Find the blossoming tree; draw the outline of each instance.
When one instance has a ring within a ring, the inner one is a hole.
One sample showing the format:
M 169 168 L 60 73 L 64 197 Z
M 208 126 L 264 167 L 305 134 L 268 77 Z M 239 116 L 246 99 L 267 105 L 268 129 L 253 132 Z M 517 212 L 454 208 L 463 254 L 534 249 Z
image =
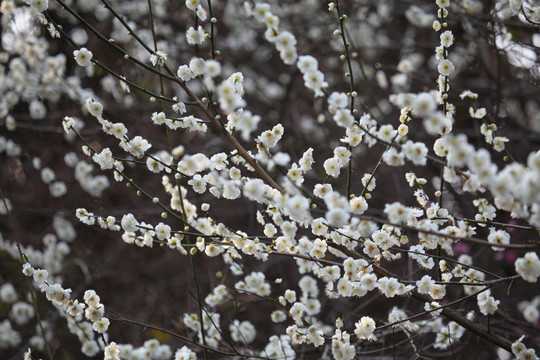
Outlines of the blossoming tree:
M 539 333 L 540 168 L 538 100 L 540 6 L 529 0 L 366 1 L 215 1 L 1 0 L 2 48 L 0 55 L 0 231 L 0 351 L 10 358 L 67 358 L 144 359 L 248 358 L 259 359 L 357 359 L 376 354 L 393 358 L 460 358 L 474 345 L 482 358 L 535 359 Z

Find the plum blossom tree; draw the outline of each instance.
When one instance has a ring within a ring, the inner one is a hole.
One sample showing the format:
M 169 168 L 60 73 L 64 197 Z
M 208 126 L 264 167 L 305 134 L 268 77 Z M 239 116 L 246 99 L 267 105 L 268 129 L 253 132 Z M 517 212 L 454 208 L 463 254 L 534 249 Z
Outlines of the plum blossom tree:
M 214 1 L 2 0 L 0 71 L 0 352 L 8 358 L 60 358 L 149 359 L 245 358 L 262 359 L 354 359 L 376 354 L 390 358 L 460 358 L 472 345 L 485 358 L 535 359 L 538 346 L 540 252 L 539 47 L 540 6 L 529 0 L 377 1 Z

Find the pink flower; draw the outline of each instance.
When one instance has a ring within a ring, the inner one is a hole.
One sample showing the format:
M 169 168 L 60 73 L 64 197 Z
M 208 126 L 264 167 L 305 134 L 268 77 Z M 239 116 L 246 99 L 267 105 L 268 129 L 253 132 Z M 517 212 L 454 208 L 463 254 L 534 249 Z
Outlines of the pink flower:
M 470 248 L 467 244 L 461 243 L 457 243 L 454 247 L 454 251 L 456 255 L 466 254 L 469 253 L 470 249 Z

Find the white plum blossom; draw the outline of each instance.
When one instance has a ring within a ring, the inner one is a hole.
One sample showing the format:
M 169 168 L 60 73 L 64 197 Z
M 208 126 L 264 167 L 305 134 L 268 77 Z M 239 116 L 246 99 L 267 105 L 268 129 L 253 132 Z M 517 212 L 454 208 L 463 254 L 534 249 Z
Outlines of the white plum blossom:
M 188 44 L 193 45 L 201 45 L 205 40 L 205 34 L 206 34 L 203 28 L 199 25 L 196 30 L 194 27 L 189 27 L 187 31 L 186 32 L 186 37 Z
M 422 93 L 415 96 L 412 106 L 413 113 L 418 116 L 422 117 L 426 117 L 432 114 L 436 109 L 437 105 L 435 100 L 433 96 L 429 93 Z
M 302 55 L 304 56 L 299 56 L 297 64 L 297 66 L 302 73 L 308 73 L 312 71 L 314 71 L 318 69 L 318 63 L 317 59 L 310 55 Z
M 453 45 L 454 39 L 453 33 L 449 30 L 447 30 L 440 34 L 441 45 L 448 48 L 449 47 Z
M 188 65 L 180 65 L 178 69 L 177 70 L 177 75 L 181 80 L 186 82 L 194 78 L 196 76 L 195 75 L 192 70 Z
M 342 165 L 338 158 L 333 157 L 326 160 L 325 161 L 323 165 L 326 172 L 328 176 L 332 176 L 332 177 L 336 178 L 339 176 Z
M 153 66 L 162 66 L 164 65 L 166 60 L 167 60 L 167 54 L 163 51 L 159 50 L 150 56 L 150 60 Z
M 362 340 L 364 339 L 372 341 L 376 340 L 378 338 L 373 334 L 376 328 L 375 321 L 371 317 L 363 316 L 355 325 L 356 329 L 354 331 L 355 335 Z
M 441 60 L 438 65 L 438 70 L 440 74 L 444 76 L 448 76 L 452 74 L 454 72 L 455 68 L 453 64 L 450 60 L 446 59 L 442 60 Z
M 411 161 L 416 165 L 425 165 L 427 162 L 427 156 L 428 150 L 425 144 L 420 142 L 413 142 L 409 140 L 402 146 L 402 150 L 406 158 Z
M 91 65 L 93 56 L 92 52 L 87 49 L 83 47 L 83 48 L 74 51 L 73 54 L 76 61 L 79 66 L 86 67 Z
M 305 73 L 303 77 L 305 86 L 315 92 L 315 96 L 324 96 L 323 88 L 330 86 L 324 79 L 324 75 L 320 70 L 316 70 Z
M 499 244 L 509 244 L 510 242 L 510 237 L 509 233 L 503 230 L 496 230 L 492 229 L 490 229 L 490 233 L 487 238 L 490 243 Z M 494 246 L 492 246 L 492 249 L 496 251 L 502 251 L 505 249 L 500 247 Z
M 515 262 L 515 270 L 524 280 L 528 282 L 535 283 L 540 275 L 540 260 L 535 252 L 527 252 L 524 257 L 518 258 Z
M 91 98 L 87 98 L 85 101 L 86 108 L 90 113 L 90 114 L 99 119 L 102 117 L 103 107 L 103 106 L 100 101 L 96 101 Z
M 407 207 L 398 202 L 395 202 L 391 204 L 386 204 L 384 211 L 387 215 L 389 219 L 392 223 L 401 224 L 407 223 L 408 220 L 411 215 L 411 210 Z

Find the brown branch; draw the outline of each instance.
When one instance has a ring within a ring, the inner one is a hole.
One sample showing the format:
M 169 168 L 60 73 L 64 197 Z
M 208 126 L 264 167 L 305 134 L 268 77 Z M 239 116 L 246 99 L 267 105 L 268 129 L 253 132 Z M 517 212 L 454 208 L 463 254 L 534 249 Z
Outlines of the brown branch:
M 492 243 L 481 239 L 470 237 L 463 237 L 447 234 L 441 233 L 436 231 L 418 228 L 413 226 L 392 223 L 386 220 L 370 216 L 359 215 L 358 217 L 364 220 L 367 220 L 382 224 L 386 224 L 395 227 L 413 231 L 415 232 L 422 233 L 439 236 L 443 238 L 447 238 L 458 241 L 485 246 L 495 247 L 508 249 L 521 250 L 531 250 L 540 249 L 540 241 L 536 241 L 529 244 L 502 244 Z
M 283 193 L 286 191 L 272 179 L 269 175 L 255 160 L 231 133 L 227 131 L 216 117 L 192 91 L 188 87 L 185 82 L 178 78 L 174 79 L 182 88 L 188 96 L 203 113 L 206 117 L 220 132 L 223 137 L 237 150 L 239 154 L 247 163 L 253 167 L 255 171 L 265 183 Z
M 201 344 L 191 339 L 169 330 L 156 326 L 134 320 L 113 316 L 109 313 L 107 313 L 107 317 L 112 320 L 118 322 L 132 324 L 140 326 L 146 328 L 159 331 L 167 334 L 191 344 L 207 350 L 215 352 L 222 355 L 229 356 L 239 356 L 235 353 L 230 353 Z
M 506 339 L 499 335 L 489 332 L 488 329 L 475 322 L 471 321 L 456 311 L 447 307 L 443 307 L 442 314 L 446 318 L 455 322 L 470 332 L 481 337 L 506 350 L 510 352 L 512 343 L 510 340 Z M 382 267 L 374 264 L 373 268 L 376 275 L 399 278 Z M 332 244 L 333 247 L 354 258 L 360 258 L 361 256 L 356 252 L 348 249 L 343 246 L 335 244 Z M 415 299 L 424 303 L 431 303 L 432 299 L 426 295 L 420 294 L 412 291 L 411 296 Z M 461 301 L 462 299 L 456 300 Z

